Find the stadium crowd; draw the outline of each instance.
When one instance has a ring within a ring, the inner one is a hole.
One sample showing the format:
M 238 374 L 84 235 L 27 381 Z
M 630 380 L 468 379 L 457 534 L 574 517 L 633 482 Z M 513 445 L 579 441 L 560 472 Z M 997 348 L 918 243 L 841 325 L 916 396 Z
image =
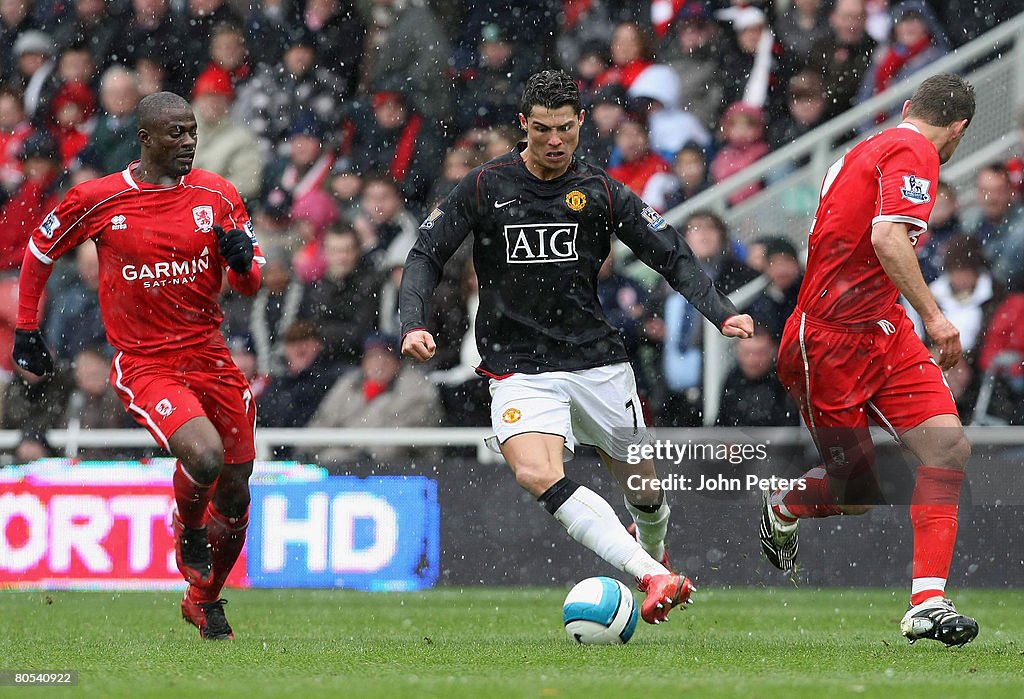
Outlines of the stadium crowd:
M 420 221 L 466 172 L 516 146 L 519 95 L 527 77 L 542 66 L 559 65 L 579 77 L 587 112 L 578 156 L 597 164 L 664 212 L 1013 16 L 1015 1 L 831 0 L 525 0 L 509 4 L 469 0 L 275 0 L 247 3 L 218 0 L 2 0 L 0 6 L 0 306 L 0 428 L 23 430 L 17 461 L 50 454 L 43 431 L 70 424 L 95 428 L 131 426 L 107 381 L 111 356 L 98 311 L 96 248 L 83 245 L 75 259 L 60 262 L 47 290 L 43 328 L 61 368 L 45 382 L 10 365 L 18 271 L 31 231 L 72 184 L 124 169 L 138 155 L 133 110 L 142 95 L 172 90 L 191 99 L 200 128 L 196 166 L 228 177 L 245 199 L 267 260 L 260 292 L 250 299 L 225 289 L 223 331 L 258 400 L 260 425 L 291 427 L 487 425 L 487 386 L 474 374 L 476 281 L 467 245 L 449 265 L 432 307 L 438 354 L 424 369 L 399 360 L 397 290 Z M 1018 327 L 1024 314 L 1024 161 L 1018 156 L 980 169 L 973 201 L 962 201 L 943 183 L 927 237 L 918 247 L 923 270 L 941 306 L 961 331 L 967 358 L 947 378 L 968 423 L 984 371 L 1000 372 L 1005 419 L 1024 424 L 1017 405 L 1024 394 L 1024 335 Z M 728 293 L 763 275 L 768 284 L 748 310 L 759 324 L 755 337 L 736 343 L 736 364 L 726 381 L 717 422 L 723 425 L 794 425 L 800 417 L 774 376 L 773 360 L 783 324 L 793 309 L 801 278 L 801 254 L 787 230 L 740 242 L 712 212 L 698 212 L 681 229 L 708 275 Z M 625 337 L 650 422 L 656 425 L 702 424 L 703 353 L 700 314 L 666 285 L 653 287 L 612 256 L 600 273 L 599 296 L 610 321 Z M 319 456 L 340 463 L 370 456 L 352 449 L 334 449 Z M 115 456 L 113 450 L 92 450 L 83 457 Z M 733 204 L 756 191 L 756 185 L 733 196 Z M 400 458 L 409 452 L 392 450 L 375 458 Z

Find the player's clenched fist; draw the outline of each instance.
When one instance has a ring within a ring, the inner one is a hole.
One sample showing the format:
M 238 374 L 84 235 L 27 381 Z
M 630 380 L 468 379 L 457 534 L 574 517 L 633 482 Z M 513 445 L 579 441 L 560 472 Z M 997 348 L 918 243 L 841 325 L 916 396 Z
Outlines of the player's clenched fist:
M 248 234 L 243 230 L 236 228 L 226 231 L 220 226 L 214 226 L 213 229 L 216 235 L 220 252 L 230 268 L 241 275 L 249 272 L 254 255 L 254 249 L 252 241 Z
M 430 359 L 434 354 L 436 350 L 436 344 L 431 334 L 424 330 L 414 330 L 406 334 L 402 341 L 402 354 L 422 362 Z
M 735 337 L 744 339 L 753 337 L 754 325 L 752 317 L 747 314 L 730 316 L 723 324 L 721 330 L 722 334 L 727 337 Z
M 13 357 L 18 366 L 37 376 L 43 376 L 53 373 L 54 363 L 39 330 L 30 330 L 16 329 L 14 338 Z

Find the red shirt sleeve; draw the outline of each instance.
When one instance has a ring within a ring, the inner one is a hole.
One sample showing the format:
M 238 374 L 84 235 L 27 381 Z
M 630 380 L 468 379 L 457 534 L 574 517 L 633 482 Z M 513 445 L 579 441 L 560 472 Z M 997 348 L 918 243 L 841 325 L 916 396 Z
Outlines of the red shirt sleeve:
M 901 141 L 881 158 L 876 167 L 879 191 L 878 209 L 871 224 L 887 221 L 907 224 L 919 234 L 927 229 L 928 221 L 935 201 L 939 167 L 938 155 L 933 146 L 921 139 L 920 145 L 913 142 Z
M 266 261 L 262 253 L 257 239 L 255 235 L 253 224 L 239 194 L 233 185 L 225 180 L 227 186 L 228 198 L 231 203 L 231 209 L 228 213 L 228 224 L 225 228 L 236 228 L 244 230 L 248 235 L 253 245 L 254 251 L 254 262 L 262 268 Z
M 71 189 L 60 204 L 48 214 L 33 232 L 28 245 L 28 251 L 44 264 L 49 265 L 91 237 L 92 229 L 87 223 L 85 216 L 89 207 L 82 197 L 78 187 Z

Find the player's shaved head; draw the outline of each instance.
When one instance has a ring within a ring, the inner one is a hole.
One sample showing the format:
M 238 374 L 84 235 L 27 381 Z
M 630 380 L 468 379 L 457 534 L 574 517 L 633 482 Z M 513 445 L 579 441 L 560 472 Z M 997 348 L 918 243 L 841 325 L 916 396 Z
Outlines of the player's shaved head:
M 170 111 L 191 110 L 191 106 L 188 101 L 175 93 L 164 91 L 145 96 L 139 103 L 136 109 L 136 114 L 139 130 L 152 131 L 158 124 L 165 112 Z

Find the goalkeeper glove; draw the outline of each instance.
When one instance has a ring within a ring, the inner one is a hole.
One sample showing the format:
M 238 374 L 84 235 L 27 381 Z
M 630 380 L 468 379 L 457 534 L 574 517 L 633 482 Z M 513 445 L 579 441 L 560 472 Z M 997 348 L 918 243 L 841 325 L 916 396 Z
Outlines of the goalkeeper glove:
M 44 376 L 52 373 L 54 369 L 54 362 L 39 330 L 30 330 L 16 329 L 14 339 L 13 358 L 19 367 L 37 376 Z
M 241 275 L 249 272 L 254 255 L 254 250 L 252 241 L 246 232 L 237 228 L 226 231 L 220 226 L 214 226 L 213 229 L 216 235 L 220 252 L 230 268 Z

